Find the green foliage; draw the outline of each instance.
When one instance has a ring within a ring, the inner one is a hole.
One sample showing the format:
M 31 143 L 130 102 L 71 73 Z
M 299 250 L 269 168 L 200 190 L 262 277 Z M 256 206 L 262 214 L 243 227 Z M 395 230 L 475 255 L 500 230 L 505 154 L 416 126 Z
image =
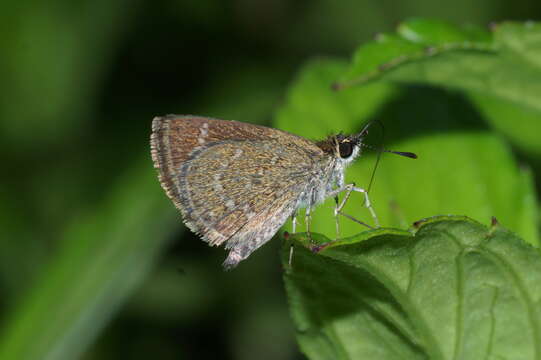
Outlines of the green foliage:
M 10 317 L 9 325 L 0 341 L 0 358 L 5 360 L 77 358 L 109 319 L 113 310 L 126 299 L 147 273 L 162 250 L 167 237 L 165 230 L 176 216 L 163 197 L 160 188 L 149 184 L 155 184 L 155 176 L 144 168 L 136 168 L 122 177 L 103 205 L 71 226 L 66 232 L 62 249 L 39 278 L 39 281 Z M 134 201 L 132 194 L 145 192 L 145 196 Z M 128 209 L 124 204 L 131 204 Z
M 336 86 L 345 87 L 373 80 L 434 85 L 463 91 L 492 125 L 511 139 L 515 145 L 526 151 L 541 154 L 541 143 L 537 137 L 541 132 L 541 105 L 539 98 L 541 91 L 541 43 L 539 39 L 541 32 L 541 24 L 531 22 L 525 23 L 503 23 L 494 26 L 492 32 L 471 28 L 463 29 L 440 22 L 421 20 L 413 20 L 400 25 L 395 35 L 382 35 L 374 42 L 359 48 L 348 71 Z
M 496 224 L 489 228 L 465 217 L 441 217 L 427 220 L 419 224 L 414 235 L 407 232 L 388 229 L 374 230 L 334 243 L 315 255 L 305 247 L 307 240 L 303 233 L 292 237 L 296 249 L 293 263 L 284 276 L 292 313 L 298 331 L 298 340 L 303 351 L 311 359 L 481 359 L 486 358 L 537 359 L 541 353 L 541 289 L 538 285 L 541 280 L 541 257 L 538 250 Z M 288 246 L 283 253 L 284 267 L 288 268 Z
M 525 244 L 539 245 L 539 219 L 533 180 L 528 166 L 519 166 L 512 152 L 511 143 L 535 160 L 539 157 L 541 71 L 538 52 L 541 47 L 541 25 L 532 23 L 502 23 L 487 31 L 473 27 L 461 28 L 447 23 L 415 19 L 399 25 L 396 34 L 382 34 L 357 50 L 350 65 L 340 60 L 325 59 L 309 63 L 290 88 L 286 102 L 276 116 L 276 126 L 292 132 L 320 138 L 332 133 L 358 131 L 369 119 L 378 119 L 385 124 L 385 146 L 396 150 L 416 152 L 420 158 L 414 161 L 390 155 L 383 156 L 370 192 L 371 200 L 383 227 L 407 228 L 416 220 L 436 215 L 459 214 L 486 224 L 492 216 L 525 240 L 497 227 L 487 229 L 474 221 L 459 217 L 441 218 L 427 222 L 414 234 L 386 229 L 343 238 L 360 232 L 359 225 L 341 218 L 341 240 L 316 255 L 299 246 L 295 253 L 293 267 L 285 275 L 291 310 L 297 326 L 299 343 L 310 359 L 500 358 L 531 359 L 540 357 L 539 298 L 538 283 L 541 276 L 541 261 L 538 250 Z M 314 237 L 329 241 L 336 238 L 332 201 L 328 201 L 313 216 Z M 376 157 L 367 152 L 348 171 L 346 180 L 367 188 Z M 364 220 L 370 219 L 361 197 L 351 196 L 345 211 Z M 372 125 L 368 142 L 377 145 L 382 138 L 377 125 Z
M 459 0 L 452 3 L 396 2 L 391 9 L 385 2 L 354 1 L 278 2 L 262 13 L 260 6 L 203 0 L 163 2 L 62 1 L 0 4 L 0 75 L 0 144 L 3 168 L 0 201 L 0 321 L 0 359 L 49 359 L 186 358 L 285 359 L 296 355 L 277 265 L 276 240 L 258 251 L 233 272 L 221 273 L 222 249 L 210 249 L 182 230 L 182 223 L 159 186 L 148 152 L 150 118 L 169 112 L 185 112 L 251 122 L 264 122 L 282 99 L 285 83 L 300 60 L 312 54 L 347 54 L 357 44 L 364 42 L 350 64 L 342 58 L 313 60 L 301 72 L 278 111 L 275 125 L 303 136 L 318 138 L 333 132 L 357 132 L 366 120 L 376 118 L 385 123 L 386 147 L 419 153 L 418 161 L 383 155 L 370 194 L 382 225 L 405 228 L 417 219 L 438 214 L 465 214 L 485 224 L 492 215 L 532 245 L 538 242 L 538 217 L 532 176 L 539 168 L 539 24 L 503 23 L 488 30 L 417 19 L 400 24 L 395 34 L 383 34 L 366 43 L 373 30 L 387 29 L 408 13 L 435 16 L 459 22 L 487 23 L 490 19 L 531 17 L 533 2 L 505 4 Z M 434 224 L 426 224 L 414 237 L 403 231 L 385 229 L 350 238 L 359 245 L 334 246 L 316 256 L 297 246 L 293 271 L 286 274 L 294 318 L 306 325 L 299 338 L 304 351 L 317 358 L 341 343 L 374 350 L 370 342 L 356 343 L 357 330 L 369 341 L 377 334 L 398 352 L 395 357 L 447 355 L 448 340 L 439 341 L 440 332 L 427 335 L 430 323 L 421 328 L 401 301 L 419 305 L 421 296 L 397 296 L 391 278 L 384 282 L 359 267 L 343 263 L 346 256 L 364 260 L 395 248 L 387 239 L 403 238 L 404 253 L 428 250 L 429 246 L 410 248 Z M 491 270 L 490 260 L 468 250 L 456 257 L 435 244 L 426 277 L 420 277 L 416 292 L 429 291 L 427 299 L 436 301 L 430 275 L 452 276 L 444 271 L 458 258 L 465 265 L 476 255 L 484 262 L 463 276 L 463 294 L 469 294 L 467 284 L 485 284 L 470 305 L 482 331 L 499 314 L 493 329 L 500 329 L 501 321 L 516 333 L 494 337 L 473 336 L 452 347 L 457 358 L 471 349 L 502 348 L 512 340 L 528 357 L 534 322 L 536 286 L 526 283 L 538 275 L 535 252 L 508 234 L 495 229 L 490 245 L 500 236 L 510 237 L 508 250 L 501 258 L 517 268 L 516 279 L 524 279 L 522 303 L 513 302 L 517 283 L 506 269 Z M 307 322 L 320 318 L 350 321 L 362 301 L 363 321 L 322 341 L 323 324 Z M 335 238 L 332 201 L 316 211 L 312 222 L 322 241 Z M 370 150 L 348 171 L 348 180 L 366 188 L 376 159 Z M 365 220 L 370 218 L 359 197 L 353 196 L 345 211 Z M 400 264 L 402 252 L 377 270 L 391 274 Z M 482 234 L 488 231 L 469 221 L 455 221 L 448 228 L 469 227 Z M 343 218 L 342 236 L 357 234 L 360 227 Z M 446 316 L 453 309 L 428 307 L 421 315 Z M 534 258 L 526 273 L 522 269 L 528 265 L 512 258 L 522 253 Z M 305 296 L 295 284 L 311 289 L 306 304 L 293 302 Z M 370 130 L 370 144 L 381 144 L 377 126 Z M 176 247 L 157 262 L 175 233 Z M 336 82 L 346 86 L 338 93 L 330 88 Z M 309 283 L 290 282 L 303 275 Z M 389 347 L 377 346 L 378 356 Z M 376 242 L 373 254 L 365 247 Z M 515 148 L 523 160 L 517 163 Z
M 358 131 L 364 121 L 372 117 L 381 117 L 392 139 L 397 139 L 392 145 L 395 149 L 415 152 L 420 156 L 416 161 L 386 154 L 378 169 L 370 197 L 383 225 L 400 227 L 422 218 L 439 214 L 464 214 L 483 222 L 494 216 L 532 243 L 537 243 L 537 213 L 531 177 L 527 170 L 518 168 L 506 143 L 490 129 L 480 127 L 479 120 L 470 105 L 458 97 L 428 89 L 402 89 L 397 86 L 376 83 L 339 92 L 332 91 L 328 85 L 346 69 L 342 61 L 322 60 L 308 65 L 291 88 L 286 105 L 278 111 L 276 126 L 292 132 L 319 138 L 341 130 L 345 132 Z M 347 181 L 367 187 L 374 164 L 374 154 L 361 157 L 347 172 Z M 334 203 L 330 200 L 313 215 L 313 229 L 331 238 L 335 236 L 335 227 L 332 215 Z M 363 208 L 362 199 L 354 196 L 345 208 L 347 213 L 369 215 Z M 343 235 L 352 235 L 359 231 L 358 225 L 349 221 L 342 221 Z M 415 102 L 425 102 L 426 108 L 420 113 Z M 446 125 L 453 130 L 445 133 L 435 131 Z

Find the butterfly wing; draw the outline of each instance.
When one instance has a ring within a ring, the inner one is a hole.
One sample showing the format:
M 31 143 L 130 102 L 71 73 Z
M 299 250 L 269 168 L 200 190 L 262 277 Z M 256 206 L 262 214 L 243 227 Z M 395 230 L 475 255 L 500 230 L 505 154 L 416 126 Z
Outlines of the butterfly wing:
M 219 245 L 225 242 L 230 253 L 225 265 L 233 266 L 271 238 L 298 206 L 298 200 L 310 181 L 323 153 L 315 144 L 301 137 L 275 129 L 231 121 L 189 116 L 169 116 L 153 119 L 152 156 L 159 173 L 161 183 L 170 198 L 181 211 L 186 225 L 211 245 Z

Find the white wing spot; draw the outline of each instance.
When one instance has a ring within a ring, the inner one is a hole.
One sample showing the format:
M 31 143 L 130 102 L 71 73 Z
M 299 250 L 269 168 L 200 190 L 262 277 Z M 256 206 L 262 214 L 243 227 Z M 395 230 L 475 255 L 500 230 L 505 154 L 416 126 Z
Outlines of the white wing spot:
M 236 149 L 235 152 L 234 156 L 231 158 L 234 160 L 238 159 L 243 153 L 243 150 L 241 149 Z
M 199 130 L 200 130 L 200 133 L 202 137 L 207 137 L 208 135 L 208 123 L 203 123 L 203 124 Z
M 272 165 L 276 165 L 276 164 L 278 161 L 280 157 L 278 155 L 274 155 L 271 159 L 271 163 Z
M 248 219 L 250 219 L 254 217 L 256 215 L 255 212 L 252 211 L 250 205 L 248 204 L 246 204 L 243 209 L 244 212 Z
M 198 142 L 201 146 L 202 145 L 206 142 L 205 139 L 208 135 L 208 123 L 203 123 L 201 127 L 199 128 L 200 134 L 200 135 L 198 138 Z
M 214 190 L 220 192 L 218 191 L 223 191 L 223 187 L 221 183 L 220 182 L 221 178 L 220 174 L 214 174 L 213 178 L 214 180 Z
M 225 204 L 227 208 L 231 210 L 234 209 L 235 205 L 234 201 L 230 199 L 228 200 L 227 200 Z

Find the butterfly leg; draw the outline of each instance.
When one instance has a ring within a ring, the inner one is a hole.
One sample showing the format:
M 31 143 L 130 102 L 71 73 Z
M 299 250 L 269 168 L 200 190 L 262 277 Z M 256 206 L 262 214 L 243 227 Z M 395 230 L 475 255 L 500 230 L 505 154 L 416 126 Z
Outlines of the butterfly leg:
M 354 183 L 343 186 L 327 194 L 328 197 L 335 197 L 336 206 L 334 212 L 336 218 L 341 215 L 357 223 L 367 227 L 373 230 L 373 227 L 357 219 L 350 215 L 341 211 L 347 202 L 352 192 L 359 192 L 364 194 L 365 200 L 365 204 L 369 210 L 373 218 L 376 227 L 380 227 L 379 222 L 374 210 L 368 197 L 367 191 L 361 188 L 356 187 Z M 338 229 L 339 231 L 338 218 L 337 221 L 337 239 L 317 246 L 312 246 L 312 250 L 315 254 L 338 240 Z M 344 197 L 340 203 L 339 203 L 337 195 L 342 192 L 346 192 Z
M 343 216 L 351 220 L 369 228 L 373 228 L 365 223 L 357 219 L 352 216 L 342 212 L 343 207 L 344 207 L 353 191 L 363 193 L 365 200 L 365 205 L 368 209 L 374 221 L 376 229 L 380 227 L 379 221 L 375 212 L 371 204 L 367 191 L 358 187 L 357 188 L 354 183 L 348 184 L 335 190 L 328 194 L 328 196 L 335 196 L 342 192 L 347 191 L 339 206 L 335 209 L 335 213 Z
M 342 212 L 342 210 L 349 199 L 349 198 L 351 194 L 354 190 L 355 185 L 353 184 L 349 184 L 340 189 L 335 190 L 338 191 L 346 191 L 346 193 L 344 197 L 340 203 L 335 210 L 336 215 L 341 215 L 351 220 L 369 228 L 373 228 L 372 227 L 348 214 Z M 375 220 L 376 224 L 377 222 L 377 217 Z
M 372 206 L 367 191 L 361 188 L 356 188 L 354 185 L 353 190 L 354 191 L 361 192 L 364 194 L 365 198 L 365 206 L 367 207 L 373 218 L 376 228 L 380 227 L 379 221 L 375 212 L 375 211 Z
M 296 218 L 297 214 L 297 210 L 295 210 L 291 216 L 292 222 L 292 233 L 295 234 L 296 230 L 296 226 L 297 222 Z M 294 250 L 294 247 L 292 242 L 290 246 L 290 247 L 288 263 L 289 267 L 291 268 Z
M 340 231 L 338 207 L 339 207 L 339 200 L 338 196 L 336 196 L 334 197 L 335 203 L 335 208 L 334 213 L 336 229 L 336 239 L 337 241 L 340 237 Z
M 288 261 L 288 265 L 290 269 L 292 267 L 292 263 L 294 251 L 294 247 L 292 243 L 290 246 L 290 248 Z
M 311 214 L 311 206 L 310 204 L 306 207 L 305 216 L 305 220 L 306 232 L 309 239 L 309 241 L 312 245 L 313 241 L 310 230 Z

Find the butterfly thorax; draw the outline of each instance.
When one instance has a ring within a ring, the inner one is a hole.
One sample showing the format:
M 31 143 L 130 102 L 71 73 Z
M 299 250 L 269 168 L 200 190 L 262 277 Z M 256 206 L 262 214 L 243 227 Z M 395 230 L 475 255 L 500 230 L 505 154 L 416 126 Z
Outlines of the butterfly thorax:
M 323 152 L 316 168 L 314 176 L 300 197 L 298 207 L 312 207 L 322 202 L 327 198 L 329 193 L 340 187 L 344 186 L 345 182 L 345 170 L 349 164 L 351 164 L 356 157 L 360 155 L 360 148 L 358 141 L 355 137 L 337 134 L 315 143 Z

